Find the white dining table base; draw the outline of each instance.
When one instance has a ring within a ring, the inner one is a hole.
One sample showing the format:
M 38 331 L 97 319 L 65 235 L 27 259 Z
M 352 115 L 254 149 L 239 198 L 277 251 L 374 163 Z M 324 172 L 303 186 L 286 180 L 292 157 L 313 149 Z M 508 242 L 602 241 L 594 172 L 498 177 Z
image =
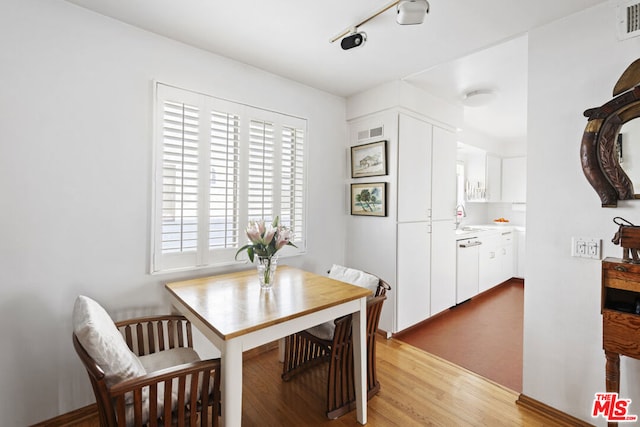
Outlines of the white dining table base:
M 366 366 L 366 297 L 346 302 L 318 311 L 268 326 L 248 333 L 225 339 L 216 334 L 210 327 L 174 296 L 170 294 L 170 299 L 173 306 L 182 314 L 221 351 L 221 381 L 222 409 L 221 413 L 222 425 L 226 427 L 241 427 L 242 415 L 242 408 L 243 352 L 262 345 L 278 340 L 294 333 L 348 314 L 353 314 L 352 331 L 353 339 L 357 421 L 363 425 L 367 423 Z

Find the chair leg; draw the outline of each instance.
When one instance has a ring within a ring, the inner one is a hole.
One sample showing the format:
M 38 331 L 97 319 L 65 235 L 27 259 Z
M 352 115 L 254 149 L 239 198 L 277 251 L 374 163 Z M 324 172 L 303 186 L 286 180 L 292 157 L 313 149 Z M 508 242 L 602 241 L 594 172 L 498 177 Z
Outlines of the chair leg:
M 351 315 L 343 322 L 336 322 L 336 328 L 334 333 L 333 350 L 329 367 L 327 401 L 327 418 L 334 419 L 355 409 L 355 380 L 353 360 L 353 352 L 351 330 Z M 367 308 L 367 334 L 366 338 L 367 348 L 367 379 L 366 384 L 367 399 L 370 399 L 380 391 L 380 384 L 377 379 L 376 368 L 376 337 L 382 303 L 386 297 L 376 297 L 377 301 L 370 301 Z

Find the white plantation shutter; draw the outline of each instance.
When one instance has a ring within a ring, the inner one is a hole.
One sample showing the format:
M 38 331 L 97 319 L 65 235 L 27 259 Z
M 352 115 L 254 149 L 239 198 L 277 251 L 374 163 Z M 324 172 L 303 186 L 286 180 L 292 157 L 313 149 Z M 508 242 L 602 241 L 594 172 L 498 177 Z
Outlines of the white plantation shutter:
M 281 219 L 282 223 L 290 228 L 294 233 L 294 241 L 299 242 L 303 241 L 304 235 L 303 221 L 304 217 L 304 130 L 285 126 L 282 131 L 281 168 Z
M 240 228 L 239 221 L 239 203 L 240 119 L 238 115 L 213 111 L 211 115 L 211 123 L 210 202 L 209 225 L 209 249 L 222 248 L 238 248 Z
M 151 271 L 158 272 L 233 263 L 236 250 L 247 242 L 245 228 L 251 219 L 272 221 L 275 216 L 280 216 L 281 222 L 293 230 L 297 249 L 289 247 L 282 250 L 283 256 L 304 252 L 305 208 L 305 142 L 306 120 L 227 101 L 157 83 L 156 88 L 155 170 L 152 245 L 153 253 Z
M 248 216 L 250 220 L 258 220 L 263 219 L 271 223 L 274 217 L 274 169 L 275 165 L 274 150 L 274 131 L 272 123 L 250 120 L 249 151 L 248 190 Z
M 199 112 L 198 108 L 187 104 L 165 101 L 163 104 L 162 133 L 162 222 L 161 240 L 163 252 L 176 252 L 195 251 L 197 247 L 198 182 L 198 132 Z

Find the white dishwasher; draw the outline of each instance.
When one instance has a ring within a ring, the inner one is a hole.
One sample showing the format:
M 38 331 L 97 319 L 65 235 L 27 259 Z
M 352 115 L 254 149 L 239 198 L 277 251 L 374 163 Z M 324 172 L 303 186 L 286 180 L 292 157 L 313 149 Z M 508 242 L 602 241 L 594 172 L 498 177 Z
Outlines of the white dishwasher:
M 475 237 L 470 237 L 461 240 L 457 240 L 457 258 L 456 263 L 457 267 L 456 286 L 456 304 L 463 302 L 477 295 L 479 291 L 479 246 L 483 243 Z

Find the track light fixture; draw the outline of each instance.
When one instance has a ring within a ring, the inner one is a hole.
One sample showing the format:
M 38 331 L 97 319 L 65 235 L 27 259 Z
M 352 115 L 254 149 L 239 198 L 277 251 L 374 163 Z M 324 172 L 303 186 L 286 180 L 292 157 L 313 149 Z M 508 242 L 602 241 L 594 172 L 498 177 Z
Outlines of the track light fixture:
M 429 11 L 429 4 L 427 0 L 400 0 L 397 5 L 396 10 L 397 11 L 396 22 L 401 25 L 411 25 L 422 24 L 426 15 Z
M 366 33 L 362 32 L 358 32 L 354 31 L 349 35 L 345 37 L 341 40 L 341 46 L 343 50 L 346 50 L 361 46 L 365 43 L 366 39 Z
M 341 47 L 345 50 L 362 45 L 366 40 L 366 34 L 362 32 L 357 31 L 360 26 L 395 6 L 396 6 L 396 22 L 401 25 L 410 25 L 421 24 L 429 10 L 429 4 L 427 0 L 395 0 L 380 9 L 361 21 L 349 27 L 331 39 L 330 42 L 332 43 L 342 38 Z

